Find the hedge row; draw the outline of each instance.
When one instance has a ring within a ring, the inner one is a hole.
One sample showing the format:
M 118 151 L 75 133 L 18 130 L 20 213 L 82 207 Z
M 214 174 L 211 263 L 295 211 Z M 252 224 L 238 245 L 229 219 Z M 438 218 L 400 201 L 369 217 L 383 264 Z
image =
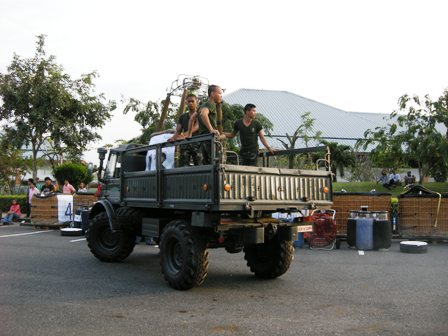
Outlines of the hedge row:
M 20 204 L 21 210 L 22 213 L 26 213 L 27 199 L 26 195 L 21 194 L 23 195 L 0 195 L 0 209 L 4 212 L 10 211 L 9 210 L 11 203 L 12 205 L 12 200 L 15 199 Z

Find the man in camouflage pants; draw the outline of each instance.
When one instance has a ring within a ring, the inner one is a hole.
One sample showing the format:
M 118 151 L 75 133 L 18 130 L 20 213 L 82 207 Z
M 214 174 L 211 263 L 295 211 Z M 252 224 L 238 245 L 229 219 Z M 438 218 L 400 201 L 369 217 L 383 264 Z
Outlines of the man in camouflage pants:
M 167 141 L 173 141 L 183 139 L 188 130 L 190 118 L 196 111 L 197 107 L 197 97 L 193 94 L 188 94 L 186 100 L 188 112 L 185 113 L 180 116 L 177 125 L 175 134 Z M 189 166 L 191 161 L 193 161 L 194 165 L 198 165 L 202 164 L 202 157 L 200 149 L 200 142 L 193 142 L 195 143 L 181 145 L 180 148 L 179 167 Z M 192 127 L 192 134 L 193 136 L 198 134 L 198 123 L 196 119 Z

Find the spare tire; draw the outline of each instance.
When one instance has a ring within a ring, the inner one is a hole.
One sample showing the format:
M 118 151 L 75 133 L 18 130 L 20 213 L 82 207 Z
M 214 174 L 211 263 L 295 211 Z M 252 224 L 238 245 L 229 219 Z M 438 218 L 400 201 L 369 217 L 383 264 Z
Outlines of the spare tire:
M 400 252 L 409 253 L 426 253 L 428 244 L 426 242 L 418 241 L 402 241 L 404 242 L 400 242 Z
M 83 234 L 83 232 L 81 228 L 61 228 L 60 230 L 61 236 L 82 236 Z

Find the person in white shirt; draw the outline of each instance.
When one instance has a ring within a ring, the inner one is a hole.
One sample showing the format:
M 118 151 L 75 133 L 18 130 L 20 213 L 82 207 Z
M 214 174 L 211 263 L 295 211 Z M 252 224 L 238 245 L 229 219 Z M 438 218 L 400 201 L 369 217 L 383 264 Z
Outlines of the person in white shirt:
M 397 172 L 396 174 L 396 169 L 392 169 L 392 170 L 389 176 L 389 183 L 385 187 L 389 189 L 390 189 L 399 185 L 400 185 L 401 181 L 401 177 Z

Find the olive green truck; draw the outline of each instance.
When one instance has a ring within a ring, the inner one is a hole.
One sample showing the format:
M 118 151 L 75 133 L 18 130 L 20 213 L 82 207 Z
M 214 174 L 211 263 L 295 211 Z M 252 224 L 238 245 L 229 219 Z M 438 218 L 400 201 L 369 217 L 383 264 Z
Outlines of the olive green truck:
M 100 160 L 99 176 L 100 184 L 99 199 L 89 211 L 89 227 L 86 234 L 88 245 L 94 256 L 105 262 L 121 261 L 132 253 L 137 237 L 151 238 L 159 245 L 161 270 L 170 287 L 182 290 L 202 284 L 206 277 L 208 266 L 208 248 L 223 248 L 230 253 L 243 252 L 248 267 L 257 277 L 271 279 L 282 275 L 289 269 L 294 254 L 293 241 L 297 239 L 297 232 L 309 230 L 310 222 L 303 222 L 300 216 L 291 222 L 281 220 L 286 214 L 299 213 L 306 209 L 329 209 L 332 204 L 332 183 L 328 149 L 324 147 L 279 151 L 273 154 L 293 154 L 315 151 L 324 151 L 323 167 L 316 165 L 316 169 L 290 169 L 269 167 L 269 163 L 275 161 L 275 157 L 265 153 L 262 157 L 263 166 L 251 167 L 228 163 L 221 144 L 210 134 L 184 140 L 143 145 L 128 144 L 110 150 L 103 174 L 103 164 L 107 151 L 102 148 L 98 149 Z M 195 142 L 210 143 L 212 163 L 207 165 L 177 167 L 174 157 L 181 147 Z M 275 212 L 280 219 L 273 218 Z

